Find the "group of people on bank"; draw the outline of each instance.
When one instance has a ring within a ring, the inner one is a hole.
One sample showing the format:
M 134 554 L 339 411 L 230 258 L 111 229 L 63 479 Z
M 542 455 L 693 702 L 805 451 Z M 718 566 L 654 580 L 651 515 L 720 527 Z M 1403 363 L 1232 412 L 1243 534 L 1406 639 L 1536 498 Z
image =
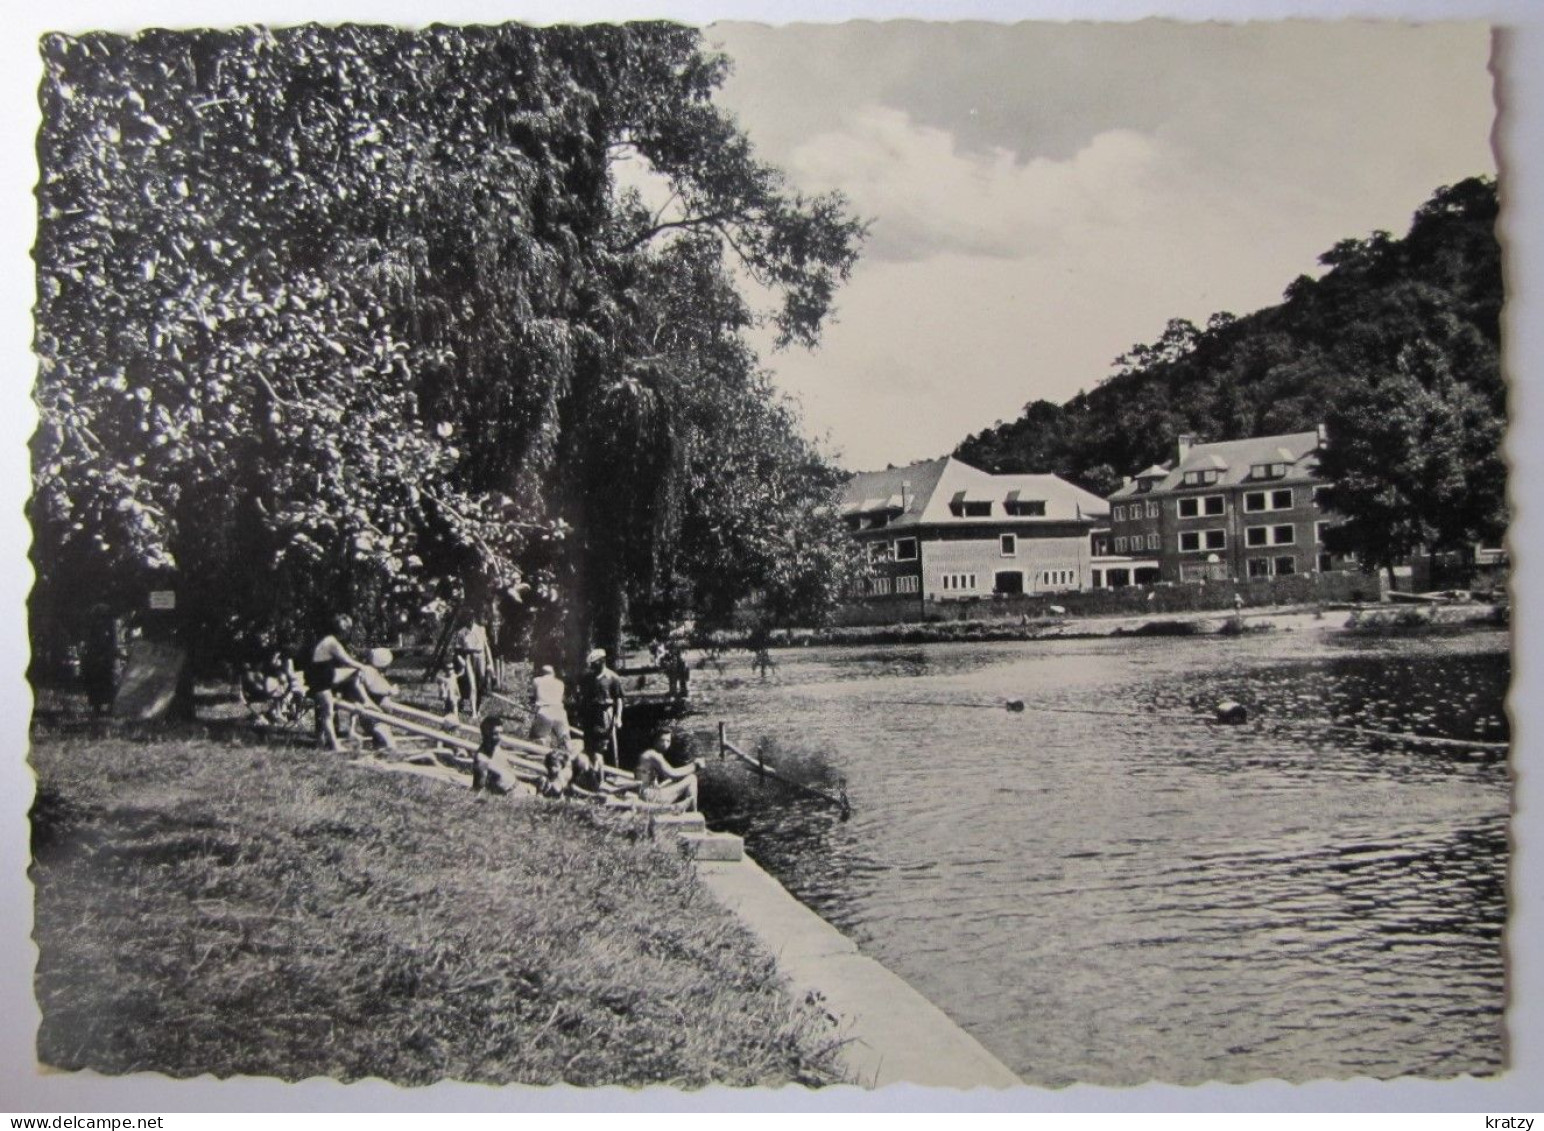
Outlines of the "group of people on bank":
M 545 777 L 538 790 L 545 796 L 600 795 L 608 773 L 617 774 L 626 695 L 622 678 L 609 666 L 605 649 L 590 650 L 574 696 L 551 664 L 542 664 L 532 673 L 527 740 L 545 748 Z M 354 656 L 345 643 L 355 627 L 351 618 L 344 614 L 331 619 L 309 650 L 299 670 L 281 654 L 275 654 L 263 668 L 249 667 L 242 677 L 242 696 L 261 724 L 298 714 L 297 706 L 308 694 L 314 704 L 317 744 L 330 751 L 340 748 L 340 726 L 345 736 L 351 733 L 354 711 L 340 722 L 339 702 L 378 709 L 397 692 L 380 670 L 393 662 L 388 649 L 372 649 L 363 660 Z M 486 629 L 468 617 L 451 636 L 447 659 L 431 673 L 445 718 L 458 720 L 463 706 L 475 720 L 492 692 L 493 662 Z M 695 809 L 697 796 L 696 761 L 677 768 L 667 757 L 675 736 L 668 726 L 657 730 L 629 780 L 637 783 L 641 801 Z M 502 714 L 487 714 L 479 723 L 480 744 L 473 760 L 473 790 L 493 789 L 492 757 L 510 726 Z M 672 694 L 685 695 L 686 661 L 677 648 L 659 665 L 670 678 Z M 393 749 L 390 728 L 361 713 L 358 718 L 362 730 L 381 751 Z M 570 703 L 577 712 L 578 731 L 570 724 Z

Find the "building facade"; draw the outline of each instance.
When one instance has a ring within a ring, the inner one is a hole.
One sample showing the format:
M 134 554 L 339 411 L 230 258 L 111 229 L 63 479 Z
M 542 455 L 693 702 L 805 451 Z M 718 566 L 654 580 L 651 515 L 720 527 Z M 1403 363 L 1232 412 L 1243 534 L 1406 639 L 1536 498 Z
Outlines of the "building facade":
M 1171 582 L 1246 580 L 1357 569 L 1354 558 L 1327 553 L 1322 532 L 1337 520 L 1321 506 L 1326 482 L 1318 477 L 1318 454 L 1326 440 L 1322 427 L 1318 431 L 1203 444 L 1186 435 L 1179 438 L 1175 461 L 1147 468 L 1109 496 L 1111 553 L 1156 566 L 1156 580 Z
M 947 456 L 939 459 L 855 476 L 845 487 L 839 508 L 851 532 L 868 554 L 872 569 L 863 597 L 929 602 L 974 599 L 1001 595 L 1044 594 L 1079 590 L 1092 586 L 1092 530 L 1107 527 L 1108 506 L 1101 498 L 1053 475 L 991 475 Z

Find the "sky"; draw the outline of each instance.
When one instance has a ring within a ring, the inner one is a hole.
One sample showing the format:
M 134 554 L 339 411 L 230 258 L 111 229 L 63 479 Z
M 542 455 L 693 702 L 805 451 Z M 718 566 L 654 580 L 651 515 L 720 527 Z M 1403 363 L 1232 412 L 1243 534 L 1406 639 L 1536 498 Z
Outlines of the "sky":
M 873 228 L 819 350 L 763 353 L 782 387 L 802 403 L 807 428 L 853 471 L 935 457 L 1040 398 L 1059 403 L 1111 375 L 1113 360 L 1136 343 L 1155 340 L 1174 316 L 1202 323 L 1215 311 L 1241 314 L 1276 303 L 1297 275 L 1318 273 L 1317 256 L 1339 240 L 1385 229 L 1403 235 L 1414 210 L 1443 184 L 1495 170 L 1490 32 L 1482 23 L 1294 22 L 1244 24 L 865 21 L 831 25 L 713 24 L 706 37 L 735 61 L 719 102 L 734 112 L 762 155 L 805 192 L 841 191 Z

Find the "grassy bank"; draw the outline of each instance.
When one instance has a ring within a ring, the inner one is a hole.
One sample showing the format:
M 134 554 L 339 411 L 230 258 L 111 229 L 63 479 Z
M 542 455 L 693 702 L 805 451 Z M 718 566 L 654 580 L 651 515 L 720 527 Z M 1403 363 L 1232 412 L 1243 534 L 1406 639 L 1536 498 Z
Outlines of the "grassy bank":
M 837 1076 L 831 1023 L 785 994 L 773 959 L 732 915 L 711 900 L 672 840 L 651 838 L 646 822 L 559 803 L 486 797 L 409 776 L 370 773 L 307 748 L 264 746 L 190 733 L 179 738 L 39 734 L 31 756 L 39 781 L 33 824 L 40 1060 L 50 1065 L 120 1073 L 368 1077 L 415 1085 L 443 1078 L 494 1083 L 735 1085 L 832 1082 Z
M 1405 606 L 1354 611 L 1341 632 L 1344 637 L 1399 637 L 1461 634 L 1479 628 L 1505 628 L 1510 624 L 1509 606 L 1504 604 L 1490 605 L 1461 604 L 1448 606 L 1437 605 Z

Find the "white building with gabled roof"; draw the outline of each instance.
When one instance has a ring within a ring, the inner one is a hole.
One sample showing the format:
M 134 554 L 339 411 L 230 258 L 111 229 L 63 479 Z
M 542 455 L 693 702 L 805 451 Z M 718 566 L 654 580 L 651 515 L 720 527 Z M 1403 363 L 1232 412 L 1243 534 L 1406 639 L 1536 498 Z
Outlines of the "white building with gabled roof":
M 1091 586 L 1091 533 L 1108 525 L 1109 506 L 1102 498 L 1052 474 L 1001 475 L 984 472 L 949 456 L 896 468 L 858 474 L 845 486 L 839 508 L 855 538 L 866 548 L 874 570 L 864 596 L 906 598 L 922 602 L 1082 590 Z

